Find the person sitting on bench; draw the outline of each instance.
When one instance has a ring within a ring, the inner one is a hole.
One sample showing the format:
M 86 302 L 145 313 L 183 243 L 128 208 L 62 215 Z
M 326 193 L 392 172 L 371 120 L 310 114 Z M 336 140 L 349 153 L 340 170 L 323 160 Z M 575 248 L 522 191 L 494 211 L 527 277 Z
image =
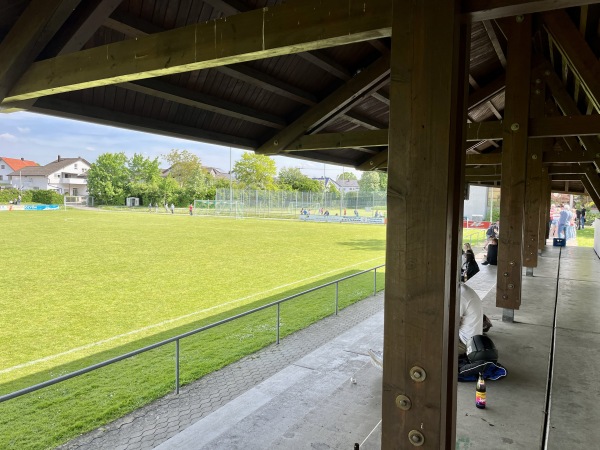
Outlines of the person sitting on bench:
M 487 253 L 485 261 L 481 264 L 486 265 L 497 265 L 498 247 L 498 242 L 497 238 L 492 238 L 489 243 L 487 250 Z
M 474 253 L 470 250 L 465 252 L 465 261 L 462 267 L 461 276 L 462 274 L 462 281 L 466 281 L 476 274 L 480 271 L 480 269 L 475 259 Z
M 473 289 L 461 282 L 460 285 L 460 315 L 458 347 L 458 356 L 462 355 L 466 353 L 466 346 L 470 338 L 475 335 L 481 335 L 483 332 L 483 317 L 482 302 L 479 296 Z

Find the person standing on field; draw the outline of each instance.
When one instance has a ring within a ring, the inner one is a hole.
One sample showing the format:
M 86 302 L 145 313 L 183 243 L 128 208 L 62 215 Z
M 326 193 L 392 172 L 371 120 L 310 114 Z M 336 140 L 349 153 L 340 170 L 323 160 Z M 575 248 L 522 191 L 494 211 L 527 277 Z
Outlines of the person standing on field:
M 189 213 L 192 217 L 193 213 L 193 204 L 190 204 L 189 207 Z
M 171 213 L 174 214 L 174 210 L 175 208 L 174 203 L 171 203 L 170 210 L 171 208 Z

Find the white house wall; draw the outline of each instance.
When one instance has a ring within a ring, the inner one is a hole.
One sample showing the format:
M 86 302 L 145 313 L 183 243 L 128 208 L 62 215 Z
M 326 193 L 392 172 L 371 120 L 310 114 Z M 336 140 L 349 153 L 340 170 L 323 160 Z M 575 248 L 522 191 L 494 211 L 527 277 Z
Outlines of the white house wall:
M 488 188 L 486 187 L 470 185 L 470 189 L 469 200 L 464 201 L 464 211 L 463 216 L 470 220 L 471 220 L 473 216 L 481 216 L 485 220 L 489 220 L 489 211 L 487 206 Z

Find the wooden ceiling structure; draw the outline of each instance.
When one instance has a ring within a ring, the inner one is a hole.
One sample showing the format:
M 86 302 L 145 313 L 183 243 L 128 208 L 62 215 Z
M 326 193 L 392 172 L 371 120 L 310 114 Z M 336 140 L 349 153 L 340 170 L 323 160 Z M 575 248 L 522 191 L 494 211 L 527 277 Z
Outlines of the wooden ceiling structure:
M 501 233 L 496 304 L 509 312 L 520 307 L 522 266 L 534 269 L 544 241 L 551 192 L 588 193 L 600 206 L 600 4 L 582 0 L 359 0 L 3 0 L 0 6 L 0 112 L 6 114 L 24 110 L 252 150 L 267 155 L 285 155 L 368 170 L 389 171 L 382 448 L 454 448 L 456 408 L 457 272 L 464 183 L 502 186 Z

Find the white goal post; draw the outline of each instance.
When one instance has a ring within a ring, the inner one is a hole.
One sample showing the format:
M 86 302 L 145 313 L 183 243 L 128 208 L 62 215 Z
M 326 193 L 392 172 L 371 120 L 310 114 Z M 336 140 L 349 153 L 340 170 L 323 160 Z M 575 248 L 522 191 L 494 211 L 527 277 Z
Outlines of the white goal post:
M 240 218 L 244 218 L 244 204 L 238 201 L 220 200 L 194 200 L 193 215 L 204 216 L 215 216 Z
M 64 196 L 64 201 L 63 201 L 65 209 L 68 207 L 87 206 L 94 207 L 94 197 L 90 196 Z

